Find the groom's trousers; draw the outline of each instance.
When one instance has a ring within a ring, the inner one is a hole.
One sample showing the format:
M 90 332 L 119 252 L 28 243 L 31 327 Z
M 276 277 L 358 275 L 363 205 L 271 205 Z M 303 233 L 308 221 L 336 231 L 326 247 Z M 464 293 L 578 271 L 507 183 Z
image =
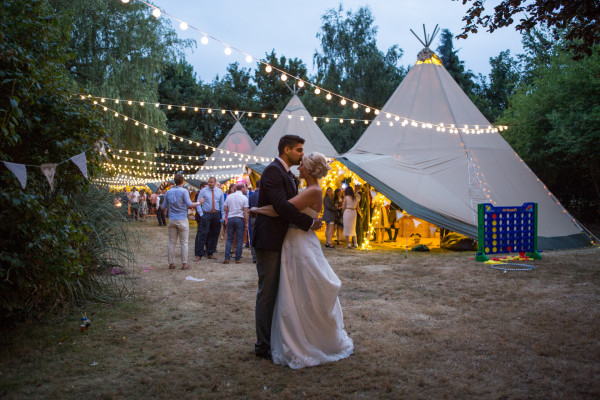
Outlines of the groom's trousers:
M 272 320 L 279 284 L 281 257 L 281 252 L 279 252 L 256 249 L 257 269 L 259 279 L 255 313 L 257 341 L 255 344 L 255 353 L 258 355 L 270 353 L 270 342 Z

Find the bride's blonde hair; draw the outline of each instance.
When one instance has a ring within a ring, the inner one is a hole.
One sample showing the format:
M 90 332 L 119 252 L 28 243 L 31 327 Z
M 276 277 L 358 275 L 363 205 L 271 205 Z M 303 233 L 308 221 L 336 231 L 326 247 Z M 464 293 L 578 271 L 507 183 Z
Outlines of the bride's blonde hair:
M 302 162 L 305 167 L 310 175 L 318 179 L 325 177 L 328 173 L 331 168 L 328 164 L 327 159 L 323 154 L 315 152 L 303 155 Z

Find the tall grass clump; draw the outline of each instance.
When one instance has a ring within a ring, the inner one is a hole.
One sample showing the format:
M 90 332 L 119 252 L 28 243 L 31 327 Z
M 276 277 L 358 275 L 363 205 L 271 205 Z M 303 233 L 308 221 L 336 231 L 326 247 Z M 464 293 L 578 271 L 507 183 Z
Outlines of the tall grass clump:
M 89 185 L 78 192 L 68 194 L 59 188 L 55 194 L 31 193 L 15 190 L 8 190 L 0 193 L 2 232 L 0 259 L 0 306 L 3 318 L 16 318 L 43 317 L 58 311 L 67 305 L 81 306 L 87 301 L 110 301 L 133 293 L 129 278 L 134 257 L 132 250 L 135 236 L 133 230 L 128 229 L 122 214 L 114 205 L 114 198 L 107 190 Z

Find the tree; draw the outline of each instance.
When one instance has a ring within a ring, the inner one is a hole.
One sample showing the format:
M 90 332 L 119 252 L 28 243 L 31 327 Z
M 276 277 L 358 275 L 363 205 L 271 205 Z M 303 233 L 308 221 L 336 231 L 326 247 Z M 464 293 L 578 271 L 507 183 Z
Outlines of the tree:
M 0 76 L 1 80 L 0 115 L 0 160 L 28 165 L 26 189 L 22 189 L 15 177 L 3 165 L 0 171 L 0 221 L 0 317 L 19 315 L 37 316 L 47 309 L 71 300 L 79 300 L 80 290 L 94 287 L 108 264 L 107 247 L 98 245 L 97 238 L 105 232 L 116 239 L 121 239 L 110 226 L 94 226 L 95 216 L 109 216 L 116 208 L 108 202 L 108 214 L 102 214 L 106 197 L 94 190 L 95 211 L 88 215 L 81 207 L 82 203 L 90 199 L 90 183 L 68 159 L 85 151 L 89 178 L 94 178 L 100 172 L 100 158 L 93 145 L 100 139 L 109 139 L 101 123 L 100 112 L 74 94 L 82 92 L 64 67 L 70 54 L 67 47 L 70 31 L 70 25 L 63 25 L 44 0 L 3 1 L 0 15 Z M 57 168 L 53 192 L 37 166 L 46 163 L 61 163 Z
M 496 57 L 490 58 L 491 71 L 488 79 L 480 77 L 480 87 L 479 97 L 487 102 L 485 108 L 481 110 L 489 121 L 493 123 L 497 120 L 508 107 L 509 100 L 516 90 L 519 84 L 521 73 L 518 61 L 511 57 L 510 50 L 504 50 Z
M 440 44 L 437 49 L 437 53 L 446 69 L 466 94 L 472 96 L 474 91 L 474 83 L 473 79 L 475 76 L 471 70 L 465 70 L 464 61 L 460 60 L 457 54 L 459 50 L 455 50 L 453 44 L 453 34 L 447 29 L 443 29 L 440 38 Z
M 158 87 L 161 70 L 169 62 L 175 62 L 183 47 L 192 43 L 179 40 L 171 27 L 168 19 L 158 19 L 152 16 L 147 7 L 140 2 L 131 2 L 127 4 L 117 1 L 89 0 L 49 0 L 56 13 L 64 18 L 73 29 L 70 43 L 74 56 L 66 62 L 66 66 L 77 82 L 91 94 L 99 97 L 144 100 L 148 105 L 158 100 Z M 152 151 L 157 144 L 167 144 L 161 136 L 154 134 L 152 130 L 145 130 L 108 115 L 104 124 L 112 132 L 114 145 L 121 148 Z M 117 104 L 111 101 L 107 106 L 133 118 L 164 130 L 166 120 L 163 112 L 155 107 L 129 106 L 123 103 Z
M 500 122 L 512 126 L 505 134 L 505 138 L 567 208 L 583 221 L 594 222 L 600 220 L 600 148 L 600 90 L 600 46 L 595 46 L 591 55 L 574 61 L 567 42 L 562 40 L 554 44 L 550 54 L 544 54 L 541 59 L 529 72 L 531 79 L 519 86 Z M 530 45 L 534 45 L 533 52 L 538 51 L 532 41 L 525 49 L 531 51 Z
M 322 18 L 322 26 L 317 35 L 321 43 L 321 50 L 315 52 L 313 60 L 317 67 L 317 75 L 315 79 L 319 85 L 327 89 L 364 104 L 379 108 L 386 102 L 406 74 L 406 70 L 398 64 L 403 52 L 397 45 L 392 46 L 384 53 L 378 49 L 376 41 L 377 28 L 374 24 L 374 19 L 369 7 L 361 7 L 355 14 L 350 10 L 345 12 L 341 4 L 337 9 L 329 9 Z M 345 108 L 339 104 L 339 100 L 326 102 L 322 100 L 324 93 L 319 97 L 306 93 L 303 98 L 307 108 L 314 115 L 328 115 L 359 119 L 371 119 L 374 114 L 366 114 L 362 107 L 355 111 L 350 102 Z M 365 125 L 359 124 L 334 125 L 330 123 L 321 126 L 324 133 L 339 152 L 343 152 L 349 149 L 363 132 Z
M 466 24 L 461 34 L 456 38 L 465 38 L 471 33 L 477 33 L 478 27 L 487 28 L 488 32 L 493 32 L 497 29 L 512 25 L 514 21 L 513 17 L 517 15 L 524 15 L 514 29 L 523 32 L 528 32 L 538 25 L 552 29 L 554 39 L 558 40 L 565 31 L 564 38 L 567 42 L 567 49 L 572 50 L 576 59 L 592 54 L 594 46 L 600 42 L 600 0 L 535 0 L 531 1 L 521 0 L 504 0 L 494 8 L 494 12 L 490 14 L 485 13 L 484 0 L 462 0 L 462 4 L 472 3 L 463 20 Z

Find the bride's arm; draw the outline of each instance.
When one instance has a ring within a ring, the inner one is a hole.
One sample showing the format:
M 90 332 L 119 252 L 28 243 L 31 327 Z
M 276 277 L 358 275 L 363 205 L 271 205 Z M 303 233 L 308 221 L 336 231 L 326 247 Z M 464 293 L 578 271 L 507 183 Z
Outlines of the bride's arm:
M 293 205 L 299 210 L 303 210 L 308 207 L 314 204 L 322 202 L 321 196 L 322 192 L 318 186 L 309 186 L 303 191 L 288 201 Z
M 250 213 L 255 214 L 261 214 L 272 217 L 276 217 L 279 216 L 275 211 L 272 205 L 266 205 L 268 206 L 257 207 L 253 207 L 250 209 Z
M 321 192 L 318 187 L 314 188 L 309 187 L 299 194 L 289 200 L 289 204 L 290 203 L 295 206 L 295 209 L 302 210 L 314 204 L 316 200 L 320 200 Z M 262 214 L 268 216 L 275 217 L 280 215 L 275 211 L 272 205 L 269 205 L 258 208 L 254 207 L 250 209 L 250 213 Z

